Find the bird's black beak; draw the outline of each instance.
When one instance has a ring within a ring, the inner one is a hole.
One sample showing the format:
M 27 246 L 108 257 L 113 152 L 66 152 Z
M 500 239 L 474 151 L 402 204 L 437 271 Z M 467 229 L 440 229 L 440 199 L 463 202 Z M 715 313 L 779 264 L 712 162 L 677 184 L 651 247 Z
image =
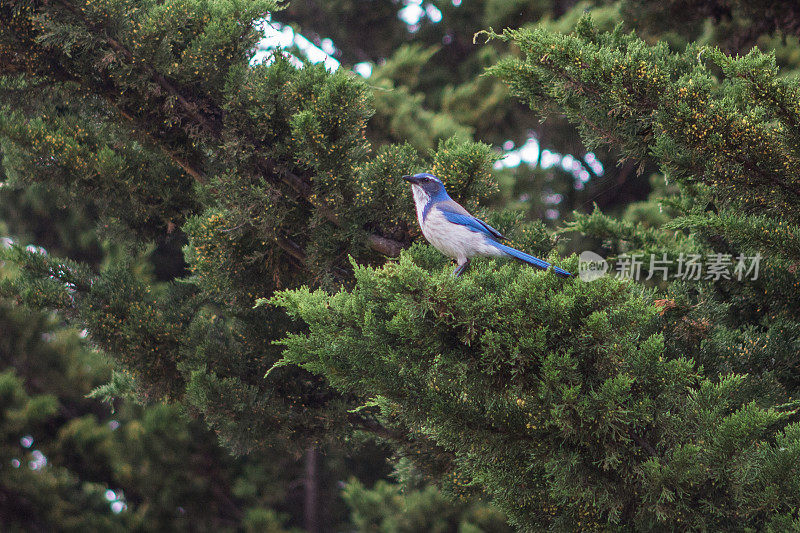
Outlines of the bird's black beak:
M 406 175 L 402 177 L 402 178 L 412 184 L 418 183 L 419 182 L 419 178 L 410 175 Z

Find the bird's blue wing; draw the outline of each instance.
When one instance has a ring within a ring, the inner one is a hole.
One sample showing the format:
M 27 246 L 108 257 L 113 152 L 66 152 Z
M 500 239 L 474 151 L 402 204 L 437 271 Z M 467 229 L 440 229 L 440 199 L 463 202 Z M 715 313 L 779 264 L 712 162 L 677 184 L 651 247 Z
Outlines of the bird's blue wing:
M 438 203 L 437 207 L 448 221 L 452 223 L 464 226 L 473 231 L 485 234 L 494 239 L 506 239 L 501 233 L 483 221 L 471 215 L 462 206 L 451 200 L 450 201 Z

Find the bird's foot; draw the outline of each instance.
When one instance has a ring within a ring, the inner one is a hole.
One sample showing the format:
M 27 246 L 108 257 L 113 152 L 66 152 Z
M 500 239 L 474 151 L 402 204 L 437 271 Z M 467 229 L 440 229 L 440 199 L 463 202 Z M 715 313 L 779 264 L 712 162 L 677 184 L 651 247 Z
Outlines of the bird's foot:
M 462 263 L 457 266 L 453 272 L 453 277 L 460 277 L 468 267 L 470 263 L 470 261 L 465 261 L 467 262 Z

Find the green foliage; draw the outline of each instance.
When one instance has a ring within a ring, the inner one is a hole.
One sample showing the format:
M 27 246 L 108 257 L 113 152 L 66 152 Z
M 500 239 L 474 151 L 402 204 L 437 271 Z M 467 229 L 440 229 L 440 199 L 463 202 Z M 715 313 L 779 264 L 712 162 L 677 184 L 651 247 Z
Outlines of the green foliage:
M 91 105 L 81 111 L 67 114 L 58 110 L 68 103 L 62 98 L 45 98 L 33 112 L 42 115 L 28 120 L 24 113 L 6 105 L 0 113 L 0 133 L 3 137 L 3 150 L 5 170 L 11 185 L 21 186 L 46 181 L 48 187 L 71 201 L 81 198 L 92 198 L 91 208 L 97 209 L 104 218 L 116 221 L 140 233 L 145 238 L 151 238 L 164 230 L 168 224 L 180 224 L 195 206 L 194 196 L 185 194 L 186 189 L 191 187 L 191 179 L 180 169 L 138 142 L 125 142 L 129 133 L 105 122 L 108 118 L 86 122 L 86 114 L 106 115 L 107 109 Z M 123 188 L 130 193 L 124 197 L 115 193 Z
M 375 116 L 371 122 L 369 131 L 376 137 L 387 138 L 396 142 L 406 141 L 422 152 L 432 150 L 439 141 L 455 137 L 466 140 L 472 136 L 472 128 L 465 126 L 468 122 L 455 120 L 451 113 L 437 113 L 426 108 L 424 100 L 425 94 L 421 92 L 411 92 L 422 82 L 420 71 L 439 50 L 433 47 L 426 49 L 412 45 L 405 45 L 399 47 L 385 63 L 375 67 L 368 82 L 375 88 Z M 396 82 L 402 82 L 401 86 L 396 86 Z
M 413 429 L 455 454 L 454 471 L 439 474 L 462 479 L 454 484 L 481 485 L 519 527 L 596 528 L 609 523 L 651 529 L 665 523 L 705 524 L 709 528 L 730 527 L 738 522 L 736 509 L 749 508 L 758 490 L 748 480 L 755 476 L 768 485 L 777 481 L 775 467 L 790 451 L 770 442 L 776 427 L 792 428 L 798 402 L 772 407 L 744 375 L 730 374 L 717 382 L 716 372 L 707 374 L 688 358 L 667 356 L 659 309 L 637 286 L 606 278 L 592 283 L 566 282 L 545 272 L 488 262 L 466 278 L 455 280 L 444 271 L 428 271 L 416 265 L 409 254 L 381 269 L 357 268 L 355 289 L 331 295 L 302 289 L 278 294 L 273 301 L 309 325 L 308 333 L 287 337 L 284 361 L 326 376 L 332 385 L 344 391 L 357 391 L 376 400 L 384 423 Z M 787 511 L 797 504 L 793 500 L 773 505 Z M 700 498 L 704 508 L 690 503 Z M 783 404 L 787 395 L 775 396 Z
M 560 2 L 435 2 L 448 24 L 423 17 L 414 39 L 396 15 L 403 3 L 372 2 L 367 20 L 360 0 L 315 6 L 298 2 L 279 12 L 276 3 L 201 0 L 9 1 L 0 6 L 0 136 L 4 173 L 17 191 L 37 183 L 105 229 L 107 257 L 83 261 L 70 241 L 48 255 L 17 245 L 4 249 L 1 295 L 34 308 L 52 309 L 81 328 L 116 367 L 110 384 L 85 386 L 78 414 L 53 425 L 60 396 L 25 389 L 14 373 L 3 371 L 6 462 L 15 456 L 20 427 L 57 428 L 50 453 L 56 478 L 15 479 L 18 494 L 62 492 L 64 502 L 41 520 L 81 528 L 73 509 L 103 504 L 99 487 L 124 487 L 129 514 L 92 513 L 96 528 L 283 530 L 298 521 L 297 505 L 286 504 L 300 455 L 324 449 L 327 487 L 343 478 L 347 443 L 368 434 L 391 446 L 407 489 L 353 481 L 346 493 L 356 527 L 373 530 L 504 529 L 476 498 L 487 494 L 521 530 L 782 530 L 797 521 L 798 386 L 799 157 L 798 82 L 783 76 L 792 53 L 730 56 L 716 48 L 712 31 L 701 44 L 642 40 L 620 26 L 607 33 Z M 499 155 L 486 142 L 520 144 L 538 118 L 507 98 L 504 83 L 542 116 L 564 115 L 584 137 L 578 143 L 561 121 L 541 128 L 578 157 L 588 146 L 625 163 L 602 178 L 613 187 L 635 185 L 634 168 L 654 174 L 619 218 L 606 208 L 575 214 L 567 229 L 613 258 L 621 254 L 762 256 L 760 277 L 631 283 L 608 277 L 588 284 L 502 261 L 480 260 L 464 278 L 452 279 L 447 259 L 421 242 L 403 174 L 427 169 L 441 176 L 453 196 L 511 237 L 513 243 L 575 272 L 579 259 L 558 260 L 554 239 L 541 222 L 525 223 L 520 212 L 484 208 L 512 196 L 538 195 L 526 212 L 540 216 L 544 194 L 562 194 L 565 207 L 588 204 L 565 171 L 507 171 L 499 190 L 489 170 Z M 334 38 L 344 60 L 376 63 L 372 79 L 292 61 L 280 51 L 259 66 L 249 64 L 260 18 L 270 15 Z M 85 393 L 103 397 L 122 395 L 174 404 L 148 408 L 114 432 Z M 158 282 L 145 265 L 171 234 L 184 244 L 185 271 Z M 229 459 L 180 413 L 202 419 L 229 448 L 252 459 Z M 491 45 L 473 46 L 473 33 L 488 26 L 524 25 L 549 15 L 552 21 L 489 35 Z M 601 29 L 627 17 L 640 2 L 622 2 L 600 9 Z M 699 10 L 696 2 L 667 3 L 643 11 L 643 21 L 681 4 Z M 734 25 L 747 18 L 743 3 L 731 3 Z M 325 523 L 338 525 L 342 509 L 332 505 Z M 191 524 L 174 515 L 177 506 L 200 519 Z M 793 27 L 774 18 L 761 32 Z M 493 77 L 476 76 L 494 62 Z M 557 34 L 578 19 L 574 33 Z
M 542 30 L 508 30 L 502 35 L 488 35 L 518 43 L 528 60 L 512 58 L 502 61 L 491 71 L 509 82 L 513 91 L 543 113 L 560 107 L 591 144 L 612 143 L 620 148 L 623 157 L 645 160 L 652 156 L 671 180 L 708 185 L 716 203 L 752 213 L 758 211 L 796 221 L 798 193 L 797 160 L 794 156 L 797 114 L 793 85 L 775 78 L 774 58 L 754 50 L 745 57 L 733 58 L 715 50 L 690 45 L 683 53 L 672 53 L 664 42 L 649 47 L 641 40 L 618 29 L 610 33 L 599 33 L 588 18 L 584 18 L 571 35 L 552 34 Z M 723 70 L 722 80 L 712 75 L 711 67 Z M 744 76 L 740 72 L 764 72 Z
M 47 423 L 56 417 L 59 403 L 52 395 L 27 395 L 19 378 L 11 370 L 0 372 L 0 413 L 2 446 L 0 456 L 4 466 L 0 480 L 4 495 L 0 509 L 5 527 L 13 531 L 23 531 L 31 528 L 44 529 L 58 525 L 65 530 L 79 530 L 80 526 L 101 528 L 110 531 L 122 531 L 122 520 L 112 515 L 103 497 L 103 486 L 97 483 L 81 482 L 66 468 L 47 465 L 39 446 L 28 451 L 21 442 L 32 431 L 37 435 L 46 432 Z
M 625 0 L 618 2 L 621 13 L 626 22 L 650 39 L 663 38 L 665 32 L 671 40 L 691 40 L 710 41 L 720 45 L 728 52 L 745 51 L 758 42 L 760 36 L 767 34 L 797 35 L 800 24 L 800 12 L 796 3 L 789 1 L 747 1 L 737 0 L 713 1 L 680 0 L 658 3 L 635 0 Z
M 232 459 L 201 423 L 188 421 L 177 406 L 161 405 L 143 409 L 132 404 L 122 405 L 113 414 L 95 400 L 87 399 L 87 392 L 109 378 L 110 370 L 103 355 L 92 349 L 75 331 L 64 327 L 51 316 L 14 307 L 0 299 L 0 391 L 0 485 L 3 494 L 0 510 L 5 531 L 93 531 L 234 531 L 239 525 L 264 523 L 256 516 L 270 516 L 276 530 L 288 517 L 279 518 L 274 508 L 281 506 L 286 487 L 279 470 L 290 478 L 297 474 L 284 466 L 257 457 Z M 250 490 L 242 490 L 247 485 L 257 485 Z
M 501 514 L 484 503 L 478 502 L 455 502 L 443 495 L 434 486 L 428 486 L 418 490 L 402 491 L 399 486 L 379 480 L 372 489 L 368 489 L 358 481 L 351 481 L 344 490 L 343 496 L 351 511 L 351 522 L 358 531 L 369 531 L 385 533 L 437 532 L 457 531 L 462 532 L 501 532 L 510 531 Z

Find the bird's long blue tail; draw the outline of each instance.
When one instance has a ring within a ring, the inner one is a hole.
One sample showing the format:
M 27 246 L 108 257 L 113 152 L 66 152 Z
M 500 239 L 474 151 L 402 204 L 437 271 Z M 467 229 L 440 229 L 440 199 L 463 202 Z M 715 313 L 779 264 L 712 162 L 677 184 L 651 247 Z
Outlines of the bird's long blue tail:
M 500 243 L 493 243 L 496 247 L 504 252 L 508 255 L 514 258 L 542 269 L 548 269 L 551 265 L 550 263 Z M 556 266 L 553 266 L 555 273 L 563 277 L 569 277 L 573 274 Z

